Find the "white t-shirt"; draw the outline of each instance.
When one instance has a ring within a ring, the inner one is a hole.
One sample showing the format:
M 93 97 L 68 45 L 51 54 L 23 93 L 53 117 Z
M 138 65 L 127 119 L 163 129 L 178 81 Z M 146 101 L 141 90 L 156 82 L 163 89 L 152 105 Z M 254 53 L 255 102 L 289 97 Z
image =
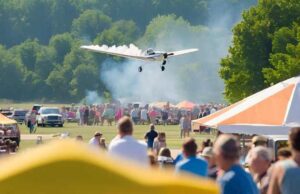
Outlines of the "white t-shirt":
M 94 137 L 92 137 L 89 141 L 89 145 L 97 147 L 100 147 L 99 143 L 101 143 Z
M 130 161 L 131 161 L 135 162 L 144 166 L 148 166 L 149 165 L 149 161 L 147 153 L 147 147 L 146 143 L 143 143 L 136 140 L 132 137 L 132 136 L 128 135 L 121 138 L 117 138 L 109 144 L 108 150 L 108 154 L 114 156 L 121 157 Z
M 141 112 L 141 119 L 143 120 L 147 120 L 148 119 L 147 114 L 147 110 L 146 109 L 142 109 Z

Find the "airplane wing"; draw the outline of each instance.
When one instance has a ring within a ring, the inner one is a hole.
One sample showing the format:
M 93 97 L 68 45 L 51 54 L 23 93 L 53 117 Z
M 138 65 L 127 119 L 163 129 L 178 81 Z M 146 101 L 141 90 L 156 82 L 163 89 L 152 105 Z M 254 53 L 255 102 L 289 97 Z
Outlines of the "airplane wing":
M 98 45 L 94 45 L 82 46 L 79 48 L 83 49 L 88 50 L 93 52 L 102 53 L 110 55 L 128 58 L 130 58 L 142 60 L 149 60 L 149 57 L 144 55 L 142 51 L 139 48 L 132 44 L 130 44 L 129 47 L 125 45 L 116 47 L 116 46 L 109 47 L 105 45 L 100 46 Z
M 188 49 L 179 51 L 169 52 L 166 54 L 169 56 L 176 56 L 185 54 L 195 52 L 199 50 L 196 48 L 191 48 L 193 49 Z

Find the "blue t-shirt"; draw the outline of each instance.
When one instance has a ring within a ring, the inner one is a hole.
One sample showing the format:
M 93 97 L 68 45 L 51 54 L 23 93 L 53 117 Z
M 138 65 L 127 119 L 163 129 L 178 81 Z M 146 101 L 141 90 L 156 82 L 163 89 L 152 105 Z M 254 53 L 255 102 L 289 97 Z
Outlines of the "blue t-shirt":
M 186 172 L 203 177 L 206 176 L 207 176 L 208 168 L 208 164 L 205 160 L 201 158 L 197 158 L 196 156 L 191 156 L 193 157 L 190 157 L 177 163 L 175 167 L 176 169 L 176 173 L 180 172 L 181 171 Z
M 178 154 L 173 162 L 174 165 L 176 165 L 176 164 L 184 159 L 182 153 Z
M 229 170 L 224 173 L 224 174 L 218 181 L 221 187 L 222 194 L 259 194 L 259 191 L 253 179 L 250 174 L 245 171 L 240 165 L 233 165 Z
M 158 133 L 154 130 L 150 130 L 150 131 L 146 133 L 145 137 L 147 140 L 147 144 L 148 148 L 153 148 L 153 144 L 154 140 L 158 135 Z

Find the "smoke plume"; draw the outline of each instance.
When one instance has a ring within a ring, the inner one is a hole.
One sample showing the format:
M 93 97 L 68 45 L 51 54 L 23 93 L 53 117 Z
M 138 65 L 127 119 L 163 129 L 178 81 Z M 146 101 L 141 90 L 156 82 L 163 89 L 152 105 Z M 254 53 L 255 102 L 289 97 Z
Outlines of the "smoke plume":
M 108 50 L 122 50 L 127 53 L 135 54 L 139 55 L 144 50 L 152 46 L 154 50 L 165 51 L 173 51 L 191 48 L 199 48 L 198 52 L 180 56 L 169 57 L 166 65 L 166 69 L 163 73 L 160 68 L 161 63 L 157 62 L 146 62 L 134 60 L 125 60 L 122 62 L 116 62 L 112 58 L 108 58 L 101 66 L 101 78 L 115 99 L 125 99 L 132 102 L 135 101 L 147 102 L 162 101 L 168 101 L 175 103 L 185 100 L 189 100 L 197 103 L 216 102 L 224 102 L 223 96 L 224 84 L 218 73 L 220 66 L 219 64 L 222 57 L 226 56 L 232 37 L 233 18 L 231 14 L 217 13 L 211 13 L 217 20 L 208 21 L 207 26 L 192 26 L 187 22 L 180 18 L 176 18 L 172 16 L 159 16 L 150 23 L 148 28 L 153 28 L 150 32 L 146 31 L 144 35 L 137 43 L 140 48 L 131 44 L 130 46 L 112 47 L 102 46 L 101 48 Z M 164 22 L 164 26 L 157 27 L 156 21 Z M 143 67 L 143 72 L 139 73 L 138 69 L 139 65 Z M 216 17 L 216 14 L 220 15 L 224 14 L 220 17 Z M 234 18 L 236 22 L 241 18 Z

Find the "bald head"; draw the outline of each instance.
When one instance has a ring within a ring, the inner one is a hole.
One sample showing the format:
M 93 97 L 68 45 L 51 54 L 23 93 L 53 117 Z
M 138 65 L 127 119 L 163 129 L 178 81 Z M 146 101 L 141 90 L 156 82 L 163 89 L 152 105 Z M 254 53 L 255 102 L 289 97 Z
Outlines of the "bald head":
M 262 146 L 257 146 L 259 147 L 256 147 L 252 149 L 251 150 L 251 155 L 255 155 L 263 160 L 270 162 L 271 162 L 273 158 L 271 150 L 267 148 Z
M 214 145 L 214 152 L 218 153 L 226 160 L 234 160 L 232 161 L 239 159 L 239 147 L 237 139 L 233 136 L 231 135 L 223 134 L 219 136 Z

